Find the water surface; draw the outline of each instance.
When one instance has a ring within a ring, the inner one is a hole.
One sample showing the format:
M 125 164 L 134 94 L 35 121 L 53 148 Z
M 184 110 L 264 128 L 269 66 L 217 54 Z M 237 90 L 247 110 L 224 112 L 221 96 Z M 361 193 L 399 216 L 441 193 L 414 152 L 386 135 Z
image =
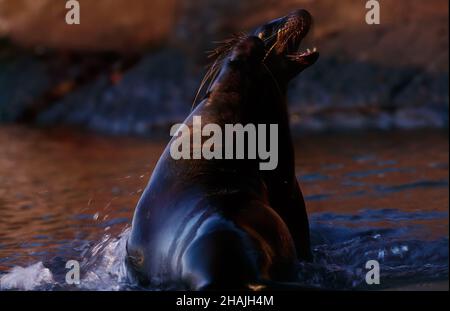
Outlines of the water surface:
M 441 132 L 406 132 L 402 133 L 370 133 L 351 135 L 304 136 L 296 139 L 296 172 L 306 200 L 311 225 L 314 262 L 298 264 L 298 281 L 303 284 L 329 288 L 352 289 L 385 289 L 440 282 L 448 285 L 448 214 L 449 198 L 448 135 Z M 123 263 L 124 245 L 135 206 L 166 143 L 167 139 L 157 140 L 93 136 L 61 130 L 38 130 L 19 127 L 1 126 L 0 131 L 0 289 L 32 289 L 36 290 L 77 289 L 115 290 L 138 288 L 128 281 Z M 381 285 L 370 286 L 365 283 L 365 263 L 372 259 L 379 260 L 381 267 Z M 81 284 L 77 286 L 65 284 L 65 263 L 73 258 L 81 263 Z

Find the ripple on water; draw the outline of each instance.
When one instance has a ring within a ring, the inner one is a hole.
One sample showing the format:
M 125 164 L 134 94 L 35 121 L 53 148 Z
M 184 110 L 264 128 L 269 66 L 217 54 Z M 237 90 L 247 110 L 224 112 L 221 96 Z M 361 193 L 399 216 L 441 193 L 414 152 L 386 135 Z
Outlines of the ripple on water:
M 312 263 L 298 263 L 298 284 L 329 289 L 358 289 L 371 288 L 365 282 L 365 265 L 368 260 L 378 260 L 380 265 L 382 283 L 376 289 L 397 285 L 446 279 L 448 275 L 448 237 L 430 241 L 407 238 L 410 234 L 408 227 L 384 229 L 376 228 L 368 229 L 354 228 L 350 229 L 346 226 L 324 225 L 322 221 L 352 220 L 346 215 L 336 215 L 328 213 L 314 218 L 312 222 L 312 242 L 314 259 Z M 84 260 L 80 263 L 81 277 L 80 285 L 66 285 L 65 280 L 65 262 L 61 257 L 44 264 L 39 262 L 25 268 L 15 267 L 0 278 L 0 289 L 43 290 L 67 289 L 90 290 L 119 290 L 142 289 L 129 279 L 124 262 L 126 240 L 129 233 L 127 228 L 117 239 L 105 234 L 100 242 L 92 246 L 84 246 Z
M 60 133 L 56 135 L 35 130 L 3 128 L 0 132 L 0 237 L 0 289 L 49 290 L 124 290 L 141 289 L 128 279 L 124 263 L 126 237 L 135 205 L 165 144 L 125 138 L 109 138 Z M 314 262 L 298 264 L 298 283 L 325 288 L 353 289 L 373 288 L 365 284 L 365 261 L 375 259 L 380 262 L 382 283 L 377 289 L 428 281 L 448 280 L 448 137 L 439 133 L 419 134 L 406 133 L 351 136 L 304 138 L 297 145 L 297 175 L 303 191 L 310 217 Z M 80 261 L 81 285 L 69 285 L 65 284 L 66 262 L 73 259 Z

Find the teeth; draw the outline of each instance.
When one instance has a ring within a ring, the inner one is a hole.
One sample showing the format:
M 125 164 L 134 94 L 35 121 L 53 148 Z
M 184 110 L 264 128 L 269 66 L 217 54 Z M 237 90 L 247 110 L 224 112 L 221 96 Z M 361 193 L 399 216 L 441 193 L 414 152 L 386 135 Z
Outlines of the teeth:
M 301 52 L 302 57 L 303 56 L 307 56 L 305 55 L 311 54 L 317 51 L 317 49 L 315 46 L 312 50 L 309 48 L 306 49 L 306 51 Z

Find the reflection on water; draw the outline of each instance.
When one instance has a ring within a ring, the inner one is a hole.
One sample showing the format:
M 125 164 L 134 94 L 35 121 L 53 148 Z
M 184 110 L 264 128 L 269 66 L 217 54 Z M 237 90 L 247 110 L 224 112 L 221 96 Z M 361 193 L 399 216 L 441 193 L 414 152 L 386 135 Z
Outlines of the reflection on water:
M 310 218 L 315 259 L 313 263 L 299 263 L 299 283 L 330 288 L 365 288 L 365 261 L 372 259 L 380 260 L 381 267 L 381 286 L 385 288 L 428 281 L 448 280 L 448 136 L 440 132 L 425 133 L 388 133 L 351 135 L 307 136 L 298 138 L 296 171 L 304 193 Z M 0 133 L 0 289 L 77 289 L 72 285 L 65 285 L 65 262 L 73 258 L 81 262 L 82 283 L 77 287 L 83 289 L 118 289 L 135 288 L 128 283 L 123 265 L 124 244 L 135 205 L 165 144 L 165 139 L 159 142 L 126 138 L 111 138 L 71 133 L 59 130 L 43 131 L 14 127 L 1 127 Z

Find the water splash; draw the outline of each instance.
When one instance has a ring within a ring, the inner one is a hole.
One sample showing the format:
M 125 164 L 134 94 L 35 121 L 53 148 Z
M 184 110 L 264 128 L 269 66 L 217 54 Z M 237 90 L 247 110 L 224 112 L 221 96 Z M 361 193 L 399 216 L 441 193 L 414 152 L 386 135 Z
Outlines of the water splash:
M 47 132 L 20 128 L 3 128 L 0 132 L 0 171 L 0 214 L 0 289 L 71 290 L 125 290 L 138 288 L 128 278 L 123 264 L 126 237 L 135 206 L 165 145 L 161 142 L 87 136 L 73 133 L 51 135 Z M 370 289 L 388 288 L 442 279 L 448 280 L 448 135 L 438 132 L 408 133 L 388 133 L 306 137 L 296 142 L 296 172 L 306 200 L 310 218 L 314 263 L 298 263 L 298 281 L 304 284 L 314 284 L 323 288 L 356 289 L 365 288 L 365 261 L 377 258 L 381 267 L 381 284 Z M 65 282 L 67 260 L 80 261 L 81 285 L 69 285 Z
M 328 289 L 379 289 L 428 281 L 442 280 L 448 278 L 448 238 L 442 238 L 430 241 L 414 238 L 415 226 L 405 226 L 401 228 L 352 228 L 342 224 L 336 225 L 333 221 L 340 222 L 344 220 L 364 219 L 368 221 L 373 220 L 375 213 L 362 210 L 360 213 L 348 219 L 349 215 L 326 213 L 313 215 L 311 228 L 314 260 L 312 263 L 298 263 L 298 280 L 300 284 Z M 0 278 L 1 289 L 46 290 L 62 289 L 69 290 L 125 290 L 142 289 L 130 280 L 125 265 L 125 244 L 130 231 L 128 227 L 117 238 L 106 233 L 99 242 L 92 246 L 86 245 L 81 251 L 84 259 L 79 266 L 82 272 L 80 285 L 69 285 L 54 280 L 64 280 L 65 269 L 59 272 L 55 260 L 47 269 L 41 261 L 26 268 L 16 267 Z M 380 262 L 381 284 L 375 287 L 365 284 L 365 263 L 369 260 L 376 260 Z M 379 211 L 396 219 L 410 219 L 413 215 L 401 215 L 400 211 Z M 432 214 L 432 218 L 438 217 L 443 215 Z
M 442 238 L 430 241 L 408 238 L 415 228 L 414 227 L 398 229 L 383 229 L 377 228 L 369 229 L 347 228 L 315 224 L 312 230 L 314 250 L 313 251 L 314 259 L 313 263 L 300 263 L 298 270 L 299 281 L 306 285 L 329 289 L 379 289 L 430 281 L 444 280 L 448 278 L 448 238 Z M 374 286 L 366 285 L 365 276 L 368 271 L 365 267 L 366 262 L 370 260 L 377 260 L 380 264 L 380 285 Z
M 30 266 L 24 268 L 19 266 L 13 268 L 9 273 L 5 275 L 0 278 L 0 290 L 32 290 L 38 288 L 42 286 L 51 286 L 55 283 L 52 272 L 48 268 L 44 267 L 43 262 L 38 262 Z

